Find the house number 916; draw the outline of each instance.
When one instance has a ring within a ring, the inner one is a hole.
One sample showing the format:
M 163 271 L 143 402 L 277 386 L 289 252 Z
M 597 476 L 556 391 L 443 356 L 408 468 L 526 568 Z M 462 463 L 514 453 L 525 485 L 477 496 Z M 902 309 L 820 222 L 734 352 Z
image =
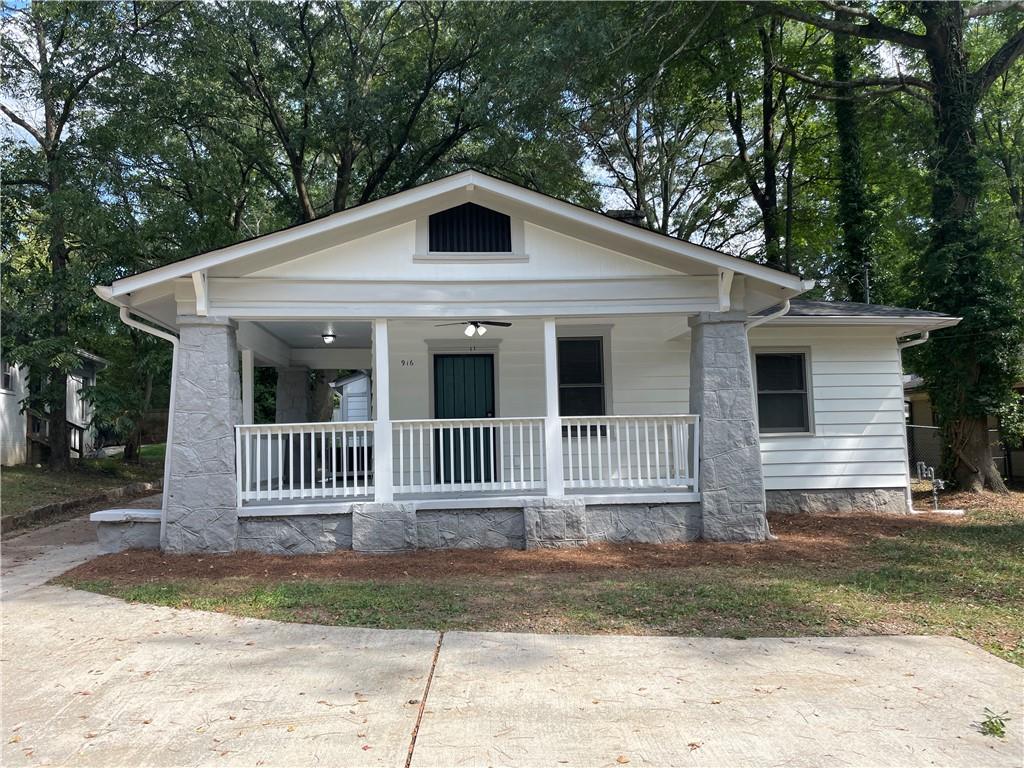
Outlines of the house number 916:
M 414 361 L 412 360 L 407 360 L 403 359 L 402 361 L 401 359 L 401 366 L 406 367 L 413 367 L 414 365 Z

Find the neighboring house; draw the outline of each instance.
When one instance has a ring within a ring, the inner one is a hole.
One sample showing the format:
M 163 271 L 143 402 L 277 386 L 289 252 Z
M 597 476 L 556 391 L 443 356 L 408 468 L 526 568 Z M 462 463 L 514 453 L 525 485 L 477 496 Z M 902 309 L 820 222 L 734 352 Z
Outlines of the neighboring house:
M 27 371 L 23 367 L 15 366 L 0 359 L 0 466 L 11 466 L 26 463 L 28 455 L 27 426 L 29 417 L 21 411 L 21 403 L 27 394 Z
M 28 393 L 28 368 L 0 362 L 0 465 L 7 466 L 45 461 L 48 445 L 48 422 L 43 418 L 23 412 L 22 403 Z M 94 385 L 97 372 L 107 364 L 104 359 L 83 350 L 76 350 L 82 363 L 69 374 L 67 385 L 67 408 L 66 415 L 69 431 L 69 441 L 72 455 L 80 457 L 93 451 L 96 443 L 96 431 L 90 424 L 93 409 L 82 396 L 84 388 Z
M 331 387 L 339 394 L 339 404 L 334 410 L 334 421 L 343 422 L 365 421 L 370 418 L 370 378 L 367 372 L 359 371 L 331 382 Z
M 942 457 L 942 442 L 936 417 L 922 379 L 916 375 L 907 375 L 903 378 L 909 457 L 912 471 L 916 472 L 917 463 L 923 461 L 928 466 L 939 470 Z M 994 459 L 1001 474 L 1008 480 L 1024 480 L 1024 445 L 1004 445 L 1000 438 L 998 420 L 994 417 L 989 417 L 988 425 Z M 1024 399 L 1024 381 L 1017 383 L 1013 388 Z
M 121 308 L 121 319 L 176 344 L 165 499 L 162 513 L 98 513 L 104 548 L 160 542 L 167 551 L 391 551 L 414 547 L 563 546 L 592 541 L 762 540 L 769 535 L 765 510 L 908 510 L 909 479 L 902 399 L 900 339 L 958 323 L 958 318 L 909 309 L 792 300 L 813 285 L 797 276 L 641 228 L 471 170 L 326 217 L 118 280 L 96 293 Z M 371 411 L 363 421 L 308 423 L 310 370 L 371 370 Z M 277 366 L 277 424 L 253 424 L 253 366 Z

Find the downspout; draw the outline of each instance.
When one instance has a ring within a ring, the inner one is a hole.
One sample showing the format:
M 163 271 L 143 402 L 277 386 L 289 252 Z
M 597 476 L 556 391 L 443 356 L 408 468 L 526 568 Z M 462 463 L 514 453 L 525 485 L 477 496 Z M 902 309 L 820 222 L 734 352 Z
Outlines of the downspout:
M 748 334 L 751 329 L 769 321 L 785 315 L 790 311 L 790 300 L 786 299 L 783 303 L 780 309 L 767 315 L 746 321 L 744 325 L 745 329 Z M 762 480 L 762 506 L 767 511 L 766 491 Z M 756 403 L 757 395 L 752 374 L 751 379 L 751 396 Z M 777 538 L 771 532 L 769 527 L 768 532 L 769 541 Z M 763 459 L 762 461 L 762 474 L 763 472 Z M 748 349 L 749 347 L 749 338 L 748 340 Z
M 911 487 L 912 478 L 909 460 L 909 442 L 907 432 L 906 418 L 905 417 L 903 435 L 904 451 L 907 458 L 906 497 L 907 510 L 911 513 L 915 512 L 913 505 L 913 497 Z M 920 333 L 918 337 L 897 343 L 901 374 L 903 370 L 902 359 L 902 351 L 909 348 L 925 343 L 929 338 L 930 332 L 926 330 Z
M 171 343 L 172 347 L 172 365 L 166 435 L 166 442 L 160 524 L 160 541 L 162 547 L 165 540 L 168 492 L 171 472 L 173 427 L 175 408 L 176 375 L 178 364 L 179 338 L 170 333 L 140 322 L 132 318 L 128 307 L 121 306 L 119 312 L 120 320 L 126 325 Z
M 897 346 L 899 351 L 913 347 L 924 343 L 929 340 L 930 335 L 930 331 L 923 331 L 918 338 L 907 340 L 908 341 L 898 342 Z M 902 361 L 901 363 L 901 371 L 902 369 Z
M 765 316 L 760 316 L 745 322 L 745 328 L 747 331 L 762 324 L 787 314 L 790 310 L 790 300 L 786 299 L 783 303 L 780 309 Z

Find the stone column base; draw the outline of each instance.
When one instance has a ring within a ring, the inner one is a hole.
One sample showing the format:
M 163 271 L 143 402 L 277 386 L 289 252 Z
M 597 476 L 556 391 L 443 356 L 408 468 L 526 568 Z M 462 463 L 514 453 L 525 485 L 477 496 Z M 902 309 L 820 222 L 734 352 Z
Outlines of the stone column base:
M 526 549 L 579 547 L 587 542 L 586 505 L 580 498 L 538 497 L 529 499 L 524 506 L 524 520 Z
M 413 550 L 417 548 L 417 523 L 415 505 L 408 503 L 382 503 L 367 502 L 352 505 L 352 550 L 373 553 L 383 553 Z

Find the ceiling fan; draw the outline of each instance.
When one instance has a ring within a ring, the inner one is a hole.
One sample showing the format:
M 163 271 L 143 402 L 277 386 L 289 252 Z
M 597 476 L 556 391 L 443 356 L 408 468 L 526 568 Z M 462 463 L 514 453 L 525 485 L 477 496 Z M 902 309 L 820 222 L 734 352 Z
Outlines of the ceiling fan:
M 438 324 L 434 327 L 440 327 L 460 325 L 465 325 L 466 327 L 464 334 L 468 337 L 475 335 L 483 336 L 487 331 L 486 326 L 505 327 L 510 327 L 513 323 L 501 321 L 477 321 L 463 321 Z

